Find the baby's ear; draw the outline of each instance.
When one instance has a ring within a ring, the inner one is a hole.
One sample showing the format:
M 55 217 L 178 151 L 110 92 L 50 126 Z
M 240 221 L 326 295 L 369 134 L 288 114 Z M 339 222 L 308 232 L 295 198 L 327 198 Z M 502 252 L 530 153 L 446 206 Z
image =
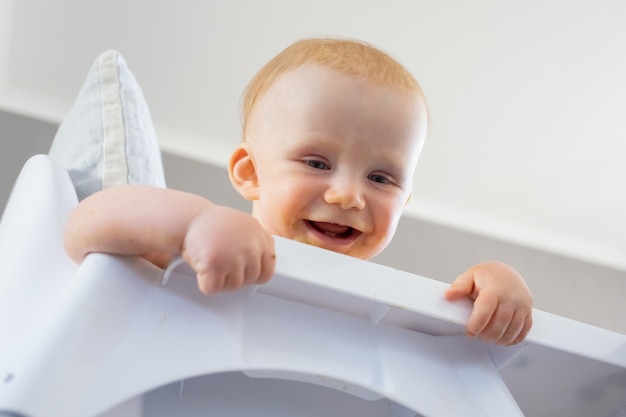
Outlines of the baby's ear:
M 247 143 L 241 143 L 234 151 L 231 156 L 229 163 L 229 177 L 234 188 L 246 199 L 251 201 L 258 200 L 259 194 L 258 179 L 254 162 L 250 153 L 249 147 Z

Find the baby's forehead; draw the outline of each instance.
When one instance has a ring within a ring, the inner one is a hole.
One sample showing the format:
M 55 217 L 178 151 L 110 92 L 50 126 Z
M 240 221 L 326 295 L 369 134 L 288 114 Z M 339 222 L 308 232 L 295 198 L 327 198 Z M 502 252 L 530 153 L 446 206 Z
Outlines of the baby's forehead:
M 259 97 L 259 102 L 268 103 L 265 99 L 269 96 L 279 95 L 285 100 L 297 99 L 307 92 L 315 91 L 317 95 L 324 95 L 332 100 L 340 100 L 343 89 L 346 83 L 351 85 L 355 91 L 371 91 L 371 88 L 388 91 L 388 97 L 408 97 L 411 102 L 419 103 L 417 106 L 420 119 L 426 112 L 426 102 L 420 87 L 407 84 L 389 77 L 386 78 L 361 71 L 348 71 L 314 63 L 305 63 L 286 71 L 273 81 Z
M 351 74 L 317 64 L 306 64 L 283 73 L 258 101 L 252 110 L 248 133 L 260 124 L 268 129 L 273 130 L 279 126 L 297 126 L 302 129 L 314 131 L 320 129 L 331 131 L 356 124 L 366 124 L 373 135 L 387 136 L 388 132 L 399 132 L 402 137 L 419 136 L 406 131 L 416 129 L 416 120 L 421 124 L 426 121 L 425 104 L 420 90 L 410 89 L 403 85 L 387 84 L 378 79 L 372 79 L 366 74 Z

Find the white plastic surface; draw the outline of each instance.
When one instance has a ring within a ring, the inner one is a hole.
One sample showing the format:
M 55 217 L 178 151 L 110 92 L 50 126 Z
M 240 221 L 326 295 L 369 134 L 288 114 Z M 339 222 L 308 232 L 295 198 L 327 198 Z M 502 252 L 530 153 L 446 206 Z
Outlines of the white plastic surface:
M 463 327 L 471 307 L 470 302 L 448 303 L 441 296 L 446 284 L 283 239 L 277 239 L 277 275 L 266 285 L 208 297 L 201 295 L 186 263 L 174 268 L 166 286 L 161 285 L 164 272 L 138 258 L 92 254 L 77 269 L 63 252 L 61 235 L 66 216 L 77 202 L 68 175 L 43 155 L 30 159 L 19 179 L 0 227 L 0 410 L 30 417 L 63 416 L 142 417 L 218 415 L 223 416 L 419 416 L 621 416 L 626 402 L 626 336 L 535 310 L 535 325 L 526 343 L 508 349 L 463 337 Z

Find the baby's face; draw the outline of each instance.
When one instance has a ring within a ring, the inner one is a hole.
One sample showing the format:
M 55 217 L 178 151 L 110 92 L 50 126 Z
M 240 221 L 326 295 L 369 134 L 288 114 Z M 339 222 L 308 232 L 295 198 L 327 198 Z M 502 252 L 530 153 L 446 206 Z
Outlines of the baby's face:
M 254 201 L 253 215 L 273 234 L 368 260 L 384 249 L 392 237 L 403 209 L 410 196 L 415 166 L 424 141 L 426 128 L 426 112 L 424 102 L 418 93 L 398 90 L 317 66 L 307 65 L 287 73 L 277 81 L 260 101 L 252 114 L 247 141 L 258 179 L 258 200 Z

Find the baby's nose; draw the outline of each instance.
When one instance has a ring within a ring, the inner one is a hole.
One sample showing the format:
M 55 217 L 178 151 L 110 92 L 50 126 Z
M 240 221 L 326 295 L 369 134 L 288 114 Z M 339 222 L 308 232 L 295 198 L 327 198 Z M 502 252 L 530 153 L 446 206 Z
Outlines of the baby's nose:
M 329 186 L 324 195 L 325 201 L 329 204 L 339 205 L 343 209 L 353 209 L 362 210 L 365 206 L 365 200 L 360 186 L 357 181 L 344 180 L 342 181 L 336 181 Z

